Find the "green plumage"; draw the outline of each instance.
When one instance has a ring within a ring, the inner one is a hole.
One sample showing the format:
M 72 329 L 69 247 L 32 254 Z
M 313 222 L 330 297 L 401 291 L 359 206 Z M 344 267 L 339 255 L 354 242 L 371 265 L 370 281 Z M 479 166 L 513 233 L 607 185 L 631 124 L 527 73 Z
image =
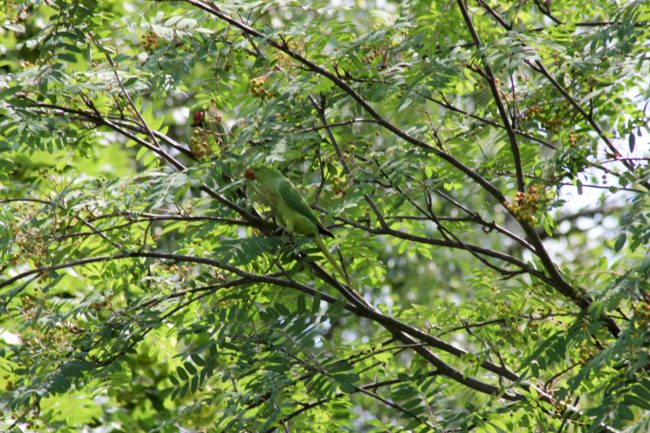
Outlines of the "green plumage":
M 315 214 L 301 194 L 293 184 L 277 170 L 270 168 L 261 168 L 252 170 L 261 190 L 262 199 L 271 209 L 282 225 L 286 228 L 288 232 L 308 235 L 321 234 L 333 237 L 333 234 L 323 227 Z
M 334 237 L 332 233 L 322 226 L 315 213 L 294 185 L 276 169 L 265 167 L 247 170 L 246 176 L 257 181 L 259 186 L 260 200 L 269 206 L 281 225 L 290 233 L 314 236 L 316 243 L 321 251 L 336 270 L 350 284 L 349 279 L 336 261 L 331 255 L 320 237 L 321 234 Z

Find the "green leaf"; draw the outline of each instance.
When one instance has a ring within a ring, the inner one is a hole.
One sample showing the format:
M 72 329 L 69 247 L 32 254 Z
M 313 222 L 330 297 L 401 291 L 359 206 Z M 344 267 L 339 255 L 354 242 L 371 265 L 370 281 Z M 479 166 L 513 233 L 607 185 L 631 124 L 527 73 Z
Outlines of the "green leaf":
M 179 366 L 176 371 L 181 380 L 186 381 L 187 381 L 189 377 L 187 373 L 183 368 Z
M 196 368 L 194 366 L 191 362 L 185 362 L 184 365 L 186 371 L 191 375 L 195 375 L 197 372 Z
M 618 252 L 619 251 L 622 249 L 626 242 L 626 240 L 627 238 L 625 233 L 621 233 L 617 238 L 614 245 L 614 250 Z
M 75 378 L 83 376 L 84 372 L 92 370 L 92 366 L 86 362 L 75 360 L 68 362 L 60 368 L 60 372 L 66 377 Z

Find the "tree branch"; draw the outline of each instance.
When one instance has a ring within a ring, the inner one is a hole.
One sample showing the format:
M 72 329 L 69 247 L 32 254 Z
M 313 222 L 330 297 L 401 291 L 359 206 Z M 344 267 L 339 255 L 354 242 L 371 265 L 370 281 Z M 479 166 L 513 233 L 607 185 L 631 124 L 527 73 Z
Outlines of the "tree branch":
M 508 136 L 509 140 L 515 168 L 517 185 L 517 190 L 521 192 L 525 191 L 525 185 L 519 147 L 517 140 L 516 134 L 513 128 L 506 109 L 501 99 L 500 92 L 497 86 L 495 77 L 491 67 L 483 54 L 479 53 L 485 69 L 487 82 L 490 88 L 495 102 Z M 480 39 L 475 29 L 463 0 L 456 0 L 460 9 L 467 28 L 470 33 L 475 45 L 479 51 L 482 46 Z

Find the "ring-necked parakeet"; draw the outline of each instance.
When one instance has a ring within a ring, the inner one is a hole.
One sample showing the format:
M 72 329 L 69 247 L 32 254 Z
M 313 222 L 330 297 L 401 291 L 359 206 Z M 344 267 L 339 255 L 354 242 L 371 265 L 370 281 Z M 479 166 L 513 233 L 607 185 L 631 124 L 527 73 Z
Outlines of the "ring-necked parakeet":
M 347 276 L 329 252 L 321 239 L 320 235 L 335 237 L 330 231 L 323 227 L 317 217 L 301 194 L 293 184 L 277 170 L 269 167 L 260 167 L 262 168 L 247 169 L 245 175 L 248 179 L 256 180 L 259 186 L 261 195 L 260 199 L 269 206 L 281 225 L 286 228 L 289 233 L 294 233 L 313 236 L 319 248 L 338 273 L 351 285 Z

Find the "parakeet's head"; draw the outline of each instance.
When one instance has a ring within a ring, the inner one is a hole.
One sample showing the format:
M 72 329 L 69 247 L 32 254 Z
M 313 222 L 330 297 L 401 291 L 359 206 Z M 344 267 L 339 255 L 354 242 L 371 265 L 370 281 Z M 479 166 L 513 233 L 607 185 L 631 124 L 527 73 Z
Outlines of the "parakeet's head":
M 263 183 L 274 178 L 281 175 L 278 171 L 272 168 L 266 167 L 248 167 L 244 173 L 245 177 L 251 180 L 256 180 Z
M 204 125 L 205 113 L 204 111 L 200 110 L 199 111 L 195 111 L 192 116 L 192 122 L 191 126 L 194 127 L 201 127 Z

